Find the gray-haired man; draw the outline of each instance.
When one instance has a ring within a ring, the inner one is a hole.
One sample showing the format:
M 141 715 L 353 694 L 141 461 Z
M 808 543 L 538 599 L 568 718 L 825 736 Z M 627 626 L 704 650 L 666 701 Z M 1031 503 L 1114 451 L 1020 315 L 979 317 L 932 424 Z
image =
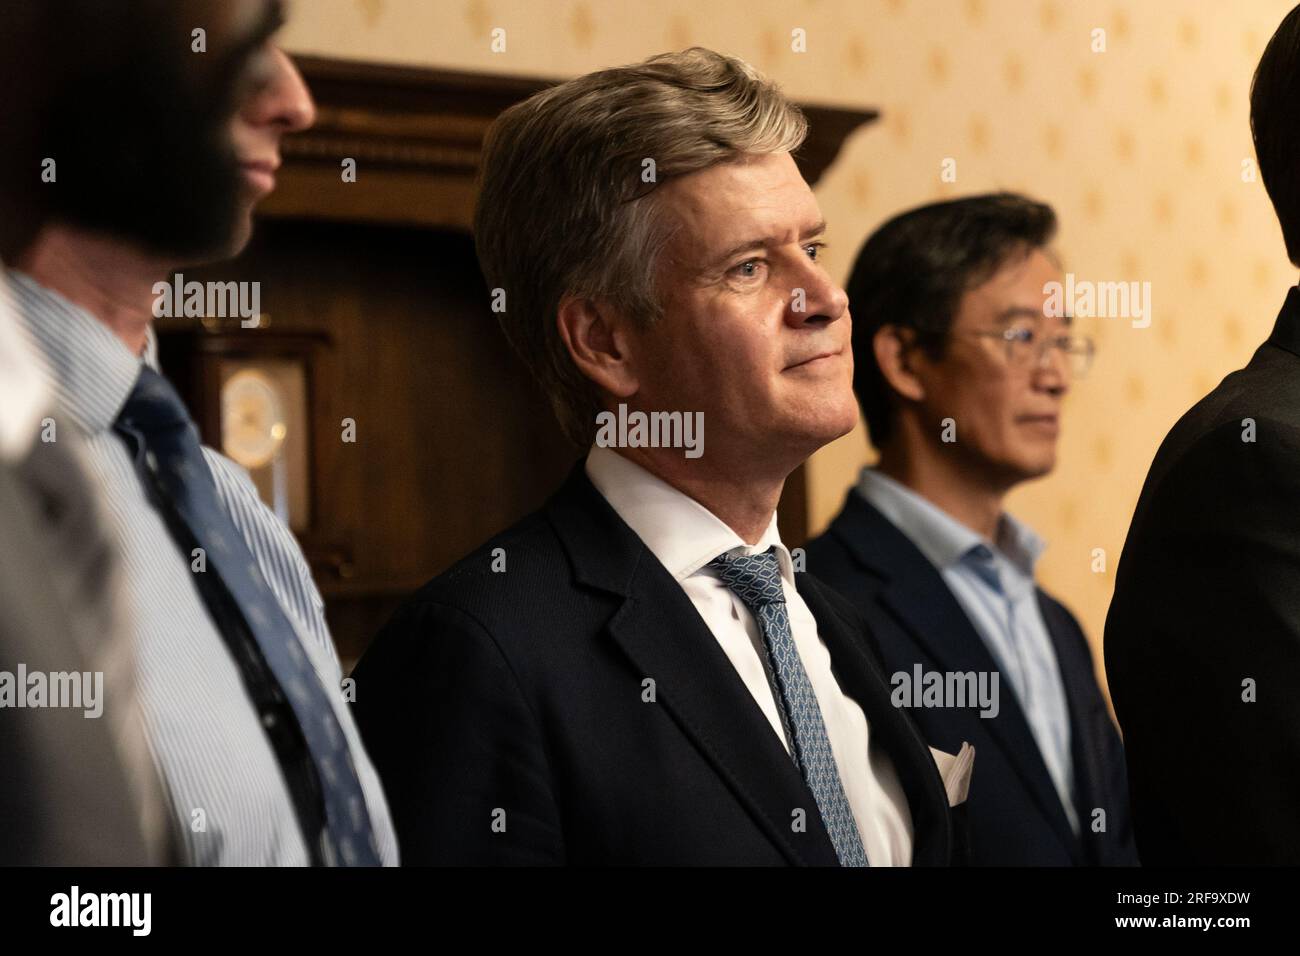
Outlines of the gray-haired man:
M 390 797 L 406 860 L 419 863 L 947 864 L 953 847 L 948 804 L 934 761 L 906 716 L 894 709 L 877 663 L 863 651 L 860 625 L 841 600 L 794 566 L 776 530 L 775 511 L 785 478 L 813 452 L 855 424 L 847 299 L 818 261 L 826 224 L 791 156 L 806 132 L 803 117 L 776 89 L 738 60 L 697 48 L 566 82 L 506 111 L 489 135 L 475 234 L 488 284 L 504 291 L 506 336 L 535 371 L 572 440 L 591 450 L 544 509 L 495 538 L 415 594 L 357 667 L 358 717 Z

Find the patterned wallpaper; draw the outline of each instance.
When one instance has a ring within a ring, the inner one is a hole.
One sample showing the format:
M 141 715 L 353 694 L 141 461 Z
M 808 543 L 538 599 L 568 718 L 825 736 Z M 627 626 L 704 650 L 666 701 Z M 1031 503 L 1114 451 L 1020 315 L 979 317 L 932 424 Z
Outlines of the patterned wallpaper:
M 1146 469 L 1161 438 L 1183 410 L 1247 358 L 1267 334 L 1294 275 L 1261 183 L 1253 175 L 1247 96 L 1254 65 L 1293 0 L 1132 0 L 1125 2 L 1034 0 L 658 0 L 652 3 L 611 0 L 299 0 L 284 40 L 290 50 L 381 61 L 562 77 L 698 43 L 740 56 L 774 77 L 797 99 L 879 108 L 883 120 L 852 138 L 817 190 L 830 227 L 829 269 L 843 280 L 862 239 L 886 217 L 905 207 L 940 197 L 1008 187 L 1053 203 L 1063 221 L 1059 245 L 1067 270 L 1086 280 L 1150 282 L 1151 323 L 1102 317 L 1078 323 L 1099 342 L 1094 370 L 1067 398 L 1058 468 L 1052 476 L 1012 493 L 1011 508 L 1050 542 L 1040 567 L 1043 582 L 1077 612 L 1098 654 L 1117 559 Z M 860 430 L 818 453 L 811 467 L 811 521 L 818 530 L 832 517 L 869 450 Z M 804 52 L 791 49 L 796 29 L 806 38 Z M 1097 571 L 1096 548 L 1105 549 L 1105 570 Z

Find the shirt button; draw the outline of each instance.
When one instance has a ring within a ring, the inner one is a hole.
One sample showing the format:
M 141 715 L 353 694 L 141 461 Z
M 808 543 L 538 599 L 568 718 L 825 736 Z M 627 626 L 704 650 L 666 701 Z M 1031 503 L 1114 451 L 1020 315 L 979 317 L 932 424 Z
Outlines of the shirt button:
M 267 712 L 262 715 L 262 722 L 264 727 L 269 730 L 274 728 L 278 723 L 275 713 Z

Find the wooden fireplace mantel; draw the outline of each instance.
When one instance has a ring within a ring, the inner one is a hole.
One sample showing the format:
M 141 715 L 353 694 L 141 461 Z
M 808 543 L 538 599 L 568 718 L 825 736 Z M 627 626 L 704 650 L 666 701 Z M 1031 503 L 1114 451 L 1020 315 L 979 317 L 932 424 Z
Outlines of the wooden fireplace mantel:
M 258 210 L 262 216 L 469 230 L 471 221 L 480 151 L 487 126 L 506 108 L 557 81 L 543 79 L 385 65 L 301 55 L 293 57 L 317 100 L 318 120 L 312 129 L 283 141 L 284 163 L 277 190 Z M 800 104 L 809 120 L 809 136 L 796 158 L 806 179 L 814 185 L 838 154 L 846 138 L 859 127 L 878 118 L 877 111 Z M 357 182 L 342 184 L 340 165 L 346 157 L 357 160 Z

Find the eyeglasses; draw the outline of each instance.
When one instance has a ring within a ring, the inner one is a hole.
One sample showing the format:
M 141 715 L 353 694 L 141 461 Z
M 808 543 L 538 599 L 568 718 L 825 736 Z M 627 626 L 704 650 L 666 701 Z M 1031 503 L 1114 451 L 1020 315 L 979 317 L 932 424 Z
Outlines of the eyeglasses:
M 1004 342 L 1008 364 L 1015 368 L 1026 369 L 1042 365 L 1045 358 L 1052 349 L 1058 349 L 1066 355 L 1072 376 L 1078 378 L 1084 377 L 1091 366 L 1095 351 L 1094 341 L 1089 337 L 1066 334 L 1048 337 L 1042 336 L 1032 328 L 1022 327 L 1012 327 L 1003 330 L 975 331 L 970 334 L 992 338 Z

